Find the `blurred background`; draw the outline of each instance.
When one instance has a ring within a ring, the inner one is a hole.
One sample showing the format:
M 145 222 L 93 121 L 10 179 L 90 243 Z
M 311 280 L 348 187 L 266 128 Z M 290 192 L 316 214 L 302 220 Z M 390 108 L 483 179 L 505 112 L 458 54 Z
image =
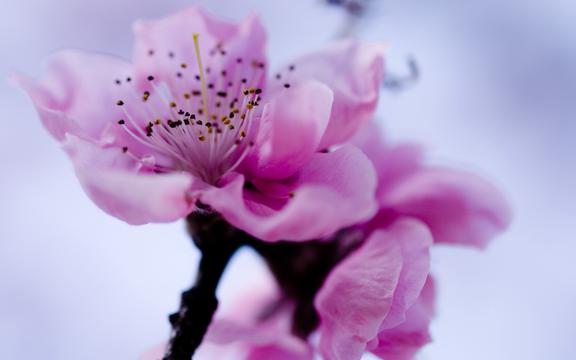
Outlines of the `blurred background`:
M 421 352 L 419 359 L 494 359 L 576 359 L 576 58 L 576 4 L 569 0 L 367 0 L 363 18 L 351 19 L 345 10 L 318 0 L 265 1 L 261 0 L 203 1 L 212 12 L 236 20 L 253 11 L 260 14 L 269 31 L 269 52 L 273 65 L 329 42 L 346 30 L 363 39 L 384 41 L 389 47 L 388 70 L 397 75 L 407 74 L 406 57 L 414 56 L 422 73 L 418 83 L 402 91 L 386 91 L 378 113 L 390 139 L 417 141 L 429 148 L 431 161 L 476 171 L 496 183 L 508 196 L 516 213 L 512 228 L 482 253 L 467 249 L 439 248 L 433 252 L 433 269 L 439 281 L 438 315 L 431 328 L 435 341 Z M 137 18 L 157 18 L 198 2 L 179 0 L 150 1 L 124 0 L 79 1 L 73 0 L 1 0 L 0 25 L 0 117 L 0 150 L 4 163 L 0 193 L 0 359 L 134 359 L 170 334 L 166 315 L 178 308 L 179 292 L 192 282 L 197 256 L 181 223 L 131 227 L 103 213 L 83 194 L 65 155 L 43 129 L 27 96 L 4 80 L 13 69 L 36 75 L 41 73 L 43 61 L 53 51 L 68 47 L 108 53 L 130 58 L 132 42 L 131 23 Z M 220 290 L 225 307 L 243 287 L 266 276 L 262 265 L 248 250 L 235 259 Z

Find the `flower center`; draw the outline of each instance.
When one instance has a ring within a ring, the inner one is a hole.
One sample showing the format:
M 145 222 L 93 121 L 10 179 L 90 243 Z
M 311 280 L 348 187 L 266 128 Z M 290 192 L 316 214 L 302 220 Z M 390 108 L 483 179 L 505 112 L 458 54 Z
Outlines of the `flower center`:
M 213 184 L 224 175 L 238 167 L 254 144 L 257 122 L 262 112 L 258 107 L 262 99 L 262 89 L 258 88 L 264 76 L 264 63 L 254 60 L 246 62 L 241 58 L 225 61 L 220 73 L 211 73 L 212 69 L 203 67 L 198 34 L 193 34 L 198 73 L 194 75 L 193 87 L 188 80 L 177 83 L 169 81 L 159 81 L 152 75 L 148 76 L 146 90 L 140 93 L 133 91 L 132 99 L 117 100 L 117 105 L 123 108 L 124 117 L 117 122 L 140 146 L 123 147 L 123 151 L 148 169 L 156 172 L 187 171 L 209 183 Z M 221 42 L 209 53 L 213 56 L 227 56 Z M 186 63 L 181 63 L 175 78 L 184 78 L 183 72 L 189 67 Z M 148 55 L 153 56 L 155 52 L 151 50 Z M 174 59 L 174 54 L 170 52 L 169 57 Z M 211 72 L 210 79 L 205 77 Z

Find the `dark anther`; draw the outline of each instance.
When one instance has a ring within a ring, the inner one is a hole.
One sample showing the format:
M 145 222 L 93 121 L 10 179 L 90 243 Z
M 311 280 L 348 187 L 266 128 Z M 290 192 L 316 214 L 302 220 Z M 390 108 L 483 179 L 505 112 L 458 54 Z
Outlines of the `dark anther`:
M 246 190 L 254 191 L 258 191 L 258 190 L 254 185 L 253 183 L 249 181 L 245 181 L 243 188 Z
M 119 85 L 121 84 L 121 80 L 117 79 L 116 78 L 115 82 L 118 86 Z
M 195 77 L 196 80 L 200 81 L 201 79 L 200 75 L 196 74 Z
M 177 77 L 181 78 L 182 77 L 182 73 L 181 72 L 177 72 L 176 75 Z
M 119 120 L 118 121 L 119 126 L 120 125 L 124 125 L 125 124 L 125 120 L 121 119 Z
M 294 71 L 295 69 L 295 65 L 290 65 L 289 67 L 289 71 Z
M 221 75 L 225 77 L 227 74 L 226 70 L 222 70 L 221 73 Z
M 154 80 L 154 76 L 150 75 L 147 77 L 147 80 L 152 81 Z
M 214 88 L 214 84 L 210 83 L 209 83 L 207 87 L 210 89 L 213 89 Z
M 224 91 L 218 91 L 216 94 L 217 96 L 222 97 L 226 97 L 227 95 L 228 94 Z
M 124 102 L 122 100 L 118 100 L 116 104 L 119 106 L 125 105 L 124 104 Z
M 255 94 L 261 94 L 262 93 L 262 89 L 258 88 L 256 89 L 255 90 Z
M 132 78 L 131 80 L 131 77 L 127 77 L 126 80 L 127 82 L 131 82 Z
M 148 51 L 148 55 L 151 56 L 155 55 L 154 54 L 154 50 L 152 49 L 151 49 Z
M 233 111 L 231 112 L 230 112 L 229 116 L 230 118 L 234 118 L 235 114 Z
M 289 83 L 285 83 L 284 86 L 286 88 L 290 88 L 290 84 Z
M 242 58 L 237 58 L 236 61 L 238 63 L 242 63 Z
M 247 80 L 248 79 L 245 78 L 241 79 L 241 82 L 245 84 L 246 82 L 247 84 Z
M 122 146 L 122 152 L 125 153 L 128 151 L 128 147 L 124 146 L 123 148 Z

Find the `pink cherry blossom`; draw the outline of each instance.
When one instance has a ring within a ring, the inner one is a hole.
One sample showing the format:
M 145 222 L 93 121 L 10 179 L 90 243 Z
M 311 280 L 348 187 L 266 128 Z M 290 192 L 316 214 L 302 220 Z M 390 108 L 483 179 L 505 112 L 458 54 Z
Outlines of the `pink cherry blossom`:
M 38 81 L 16 74 L 16 79 L 31 97 L 45 127 L 63 146 L 72 160 L 77 175 L 86 193 L 103 210 L 131 224 L 174 221 L 201 207 L 209 207 L 223 215 L 230 223 L 258 238 L 266 240 L 302 240 L 327 236 L 339 229 L 368 219 L 378 208 L 374 198 L 376 178 L 372 164 L 349 140 L 373 115 L 383 74 L 382 47 L 346 40 L 296 60 L 269 75 L 265 53 L 266 35 L 257 17 L 251 16 L 237 24 L 213 18 L 195 6 L 157 21 L 139 21 L 134 26 L 136 41 L 132 63 L 113 57 L 70 50 L 55 54 L 49 61 L 46 73 Z

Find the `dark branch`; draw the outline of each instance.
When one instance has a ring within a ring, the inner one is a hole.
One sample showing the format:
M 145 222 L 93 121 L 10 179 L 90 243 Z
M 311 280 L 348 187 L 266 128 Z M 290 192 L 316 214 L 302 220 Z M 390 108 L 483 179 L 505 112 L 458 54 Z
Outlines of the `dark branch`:
M 195 212 L 187 218 L 189 232 L 193 238 L 195 244 L 201 252 L 201 256 L 196 281 L 193 287 L 183 293 L 179 311 L 169 317 L 173 330 L 172 337 L 167 351 L 163 360 L 187 360 L 191 359 L 204 337 L 218 306 L 216 295 L 217 286 L 229 261 L 238 248 L 242 245 L 245 234 L 232 227 L 216 214 Z

